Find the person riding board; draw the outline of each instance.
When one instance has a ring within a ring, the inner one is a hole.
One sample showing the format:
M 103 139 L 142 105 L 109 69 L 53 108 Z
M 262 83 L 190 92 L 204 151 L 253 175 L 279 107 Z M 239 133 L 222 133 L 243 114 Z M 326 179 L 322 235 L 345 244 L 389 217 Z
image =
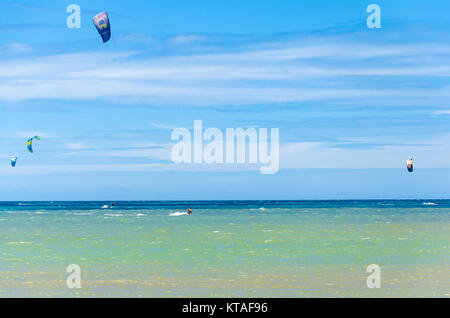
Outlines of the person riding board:
M 192 211 L 190 207 L 188 207 L 187 211 L 188 209 L 188 215 L 191 215 L 192 213 Z

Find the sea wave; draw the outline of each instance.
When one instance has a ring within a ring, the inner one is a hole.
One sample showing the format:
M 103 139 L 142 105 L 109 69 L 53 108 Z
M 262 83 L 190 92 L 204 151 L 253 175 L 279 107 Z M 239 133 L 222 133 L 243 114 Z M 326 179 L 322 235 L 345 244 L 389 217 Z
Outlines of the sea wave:
M 171 213 L 170 212 L 169 216 L 179 216 L 188 215 L 188 213 L 186 212 L 177 212 L 179 211 Z

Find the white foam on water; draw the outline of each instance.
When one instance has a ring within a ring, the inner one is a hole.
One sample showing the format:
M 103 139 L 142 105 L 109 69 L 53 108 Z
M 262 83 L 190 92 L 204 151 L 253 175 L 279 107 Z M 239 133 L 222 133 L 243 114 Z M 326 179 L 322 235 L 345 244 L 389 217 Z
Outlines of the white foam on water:
M 104 205 L 100 208 L 105 209 L 106 209 L 110 207 L 109 205 Z
M 262 210 L 262 211 L 266 209 L 263 207 L 261 207 L 257 210 Z
M 179 216 L 188 215 L 188 213 L 186 212 L 177 212 L 179 211 L 171 213 L 170 212 L 169 216 Z
M 436 203 L 432 202 L 423 202 L 423 205 L 438 205 Z
M 121 214 L 111 214 L 107 213 L 103 215 L 106 216 L 117 217 L 124 216 Z
M 137 216 L 145 216 L 145 214 L 139 213 L 137 214 L 135 215 Z

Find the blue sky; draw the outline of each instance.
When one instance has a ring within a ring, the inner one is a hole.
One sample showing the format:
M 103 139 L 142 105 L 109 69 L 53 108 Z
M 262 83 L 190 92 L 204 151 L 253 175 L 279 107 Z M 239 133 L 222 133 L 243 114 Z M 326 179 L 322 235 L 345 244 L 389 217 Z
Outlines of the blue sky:
M 201 1 L 5 1 L 0 4 L 0 162 L 0 200 L 269 199 L 444 198 L 450 198 L 450 32 L 448 15 L 450 3 L 438 1 Z M 192 128 L 194 119 L 202 119 L 204 127 L 233 128 L 263 127 L 280 129 L 280 171 L 274 175 L 260 175 L 257 166 L 176 165 L 170 161 L 171 132 L 174 127 Z M 111 16 L 112 39 L 104 45 L 91 22 L 92 15 L 104 10 Z M 371 2 L 381 6 L 382 29 L 368 29 L 366 8 Z M 68 29 L 66 8 L 71 2 L 81 6 L 81 29 Z M 27 137 L 41 135 L 34 154 L 28 154 L 25 145 Z M 414 157 L 416 170 L 411 174 L 406 173 L 405 160 Z M 9 158 L 19 156 L 17 168 L 9 168 Z

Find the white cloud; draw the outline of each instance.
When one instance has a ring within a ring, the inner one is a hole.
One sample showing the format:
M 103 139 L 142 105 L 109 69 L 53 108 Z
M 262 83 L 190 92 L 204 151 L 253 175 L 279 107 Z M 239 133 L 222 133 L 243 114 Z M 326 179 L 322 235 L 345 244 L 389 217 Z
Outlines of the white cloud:
M 39 165 L 17 166 L 13 170 L 9 167 L 0 167 L 0 175 L 40 175 L 57 174 L 71 172 L 153 172 L 176 171 L 243 171 L 259 171 L 259 165 L 231 165 L 213 164 L 209 165 L 203 164 L 179 164 L 169 163 L 165 164 L 155 163 L 153 164 L 88 164 L 66 165 Z
M 384 89 L 320 88 L 264 87 L 238 87 L 234 85 L 230 87 L 223 87 L 211 86 L 205 83 L 201 85 L 192 85 L 156 84 L 128 81 L 102 81 L 85 79 L 76 81 L 64 80 L 43 80 L 36 83 L 24 83 L 13 81 L 0 85 L 0 99 L 12 101 L 20 101 L 34 99 L 44 99 L 49 98 L 71 100 L 80 100 L 106 98 L 129 98 L 136 101 L 179 105 L 180 104 L 192 104 L 201 106 L 231 104 L 280 103 L 326 100 L 338 100 L 349 101 L 361 99 L 382 100 L 389 100 L 393 105 L 399 98 L 401 103 L 429 103 L 437 99 L 450 99 L 450 88 L 432 89 Z
M 25 138 L 30 138 L 34 136 L 38 136 L 42 138 L 58 138 L 59 136 L 55 134 L 39 131 L 18 131 L 14 133 L 14 137 Z
M 66 146 L 67 149 L 74 150 L 80 150 L 85 149 L 87 148 L 85 144 L 83 143 L 67 143 Z
M 208 38 L 207 37 L 202 35 L 194 34 L 182 34 L 170 38 L 169 41 L 170 42 L 176 44 L 189 44 L 195 42 L 203 41 Z
M 443 134 L 430 139 L 412 141 L 409 145 L 387 145 L 368 148 L 341 148 L 336 143 L 326 142 L 308 142 L 286 143 L 280 145 L 280 171 L 291 169 L 404 169 L 408 158 L 414 158 L 417 169 L 446 168 L 450 165 L 450 134 Z M 57 174 L 71 172 L 125 172 L 178 171 L 231 171 L 235 172 L 242 171 L 253 171 L 259 174 L 260 164 L 175 164 L 170 161 L 170 153 L 172 145 L 166 145 L 161 148 L 149 149 L 113 150 L 109 151 L 99 150 L 88 150 L 87 154 L 92 158 L 105 157 L 128 158 L 142 158 L 164 160 L 168 163 L 141 163 L 137 164 L 131 163 L 109 164 L 64 164 L 32 165 L 20 166 L 12 169 L 7 166 L 0 166 L 0 175 L 11 175 L 22 174 L 26 175 L 41 174 Z M 355 140 L 362 141 L 356 137 Z
M 449 86 L 436 85 L 431 88 L 424 87 L 419 80 L 407 86 L 398 85 L 370 87 L 361 84 L 366 79 L 400 76 L 450 77 L 450 66 L 440 58 L 444 54 L 450 54 L 450 46 L 437 43 L 385 45 L 377 44 L 334 43 L 324 44 L 297 41 L 286 43 L 268 43 L 243 49 L 238 52 L 229 53 L 178 55 L 154 58 L 133 58 L 139 51 L 77 53 L 38 57 L 33 59 L 13 59 L 0 62 L 0 101 L 22 101 L 38 99 L 70 99 L 74 100 L 103 99 L 166 104 L 215 105 L 233 104 L 280 103 L 325 100 L 329 99 L 345 101 L 367 99 L 401 105 L 414 104 L 430 105 L 441 100 L 444 104 L 450 97 Z M 382 63 L 377 64 L 376 59 L 381 59 Z M 407 58 L 411 60 L 407 63 L 403 62 Z M 348 79 L 354 77 L 354 82 Z
M 1 46 L 0 48 L 0 52 L 3 53 L 10 53 L 8 54 L 15 53 L 23 53 L 28 52 L 32 50 L 32 48 L 30 45 L 23 43 L 13 42 L 15 43 L 11 43 Z
M 438 115 L 450 115 L 450 110 L 440 110 L 438 111 L 434 111 L 433 114 Z
M 321 168 L 352 169 L 391 168 L 402 168 L 405 164 L 408 158 L 413 157 L 416 162 L 418 167 L 425 168 L 444 168 L 449 166 L 450 162 L 450 134 L 443 134 L 431 139 L 410 141 L 409 145 L 389 145 L 367 148 L 343 148 L 338 146 L 334 143 L 295 143 L 282 145 L 280 151 L 280 165 L 282 169 L 304 169 Z
M 144 34 L 138 33 L 132 33 L 130 34 L 118 34 L 116 40 L 120 43 L 133 43 L 150 44 L 156 41 L 151 37 Z
M 142 158 L 162 160 L 170 160 L 170 155 L 171 147 L 167 146 L 162 148 L 138 149 L 111 150 L 100 150 L 94 151 L 90 154 L 94 157 L 106 157 L 127 158 Z
M 176 128 L 175 126 L 165 125 L 167 124 L 162 124 L 151 121 L 148 121 L 149 125 L 154 127 L 157 128 L 165 130 L 172 130 Z

